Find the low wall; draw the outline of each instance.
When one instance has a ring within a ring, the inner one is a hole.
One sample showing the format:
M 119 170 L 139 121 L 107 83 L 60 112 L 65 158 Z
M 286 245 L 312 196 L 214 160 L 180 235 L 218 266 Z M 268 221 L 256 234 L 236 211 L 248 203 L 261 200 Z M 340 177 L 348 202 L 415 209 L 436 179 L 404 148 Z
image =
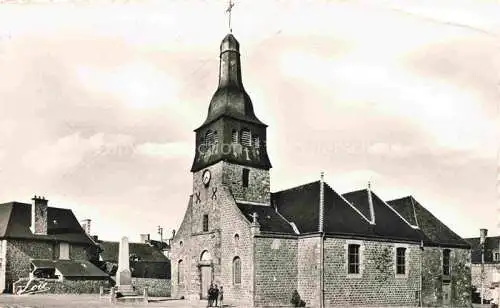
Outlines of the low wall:
M 32 280 L 24 294 L 42 293 L 59 294 L 90 294 L 94 293 L 99 294 L 101 286 L 108 288 L 111 286 L 107 280 L 72 280 L 64 279 L 66 280 L 37 278 Z M 14 283 L 14 292 L 27 285 L 30 279 L 28 278 L 22 278 Z
M 148 291 L 148 296 L 157 297 L 171 297 L 171 280 L 167 279 L 142 278 L 137 278 L 133 277 L 132 280 L 132 284 L 135 288 L 137 292 L 143 293 L 144 287 L 147 287 Z

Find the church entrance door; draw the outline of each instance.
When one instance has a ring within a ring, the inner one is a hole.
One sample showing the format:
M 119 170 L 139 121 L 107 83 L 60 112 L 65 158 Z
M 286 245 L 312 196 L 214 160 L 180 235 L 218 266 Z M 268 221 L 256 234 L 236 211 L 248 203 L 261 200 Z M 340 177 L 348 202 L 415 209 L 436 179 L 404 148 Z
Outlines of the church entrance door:
M 202 266 L 200 267 L 201 273 L 201 299 L 207 299 L 208 291 L 209 287 L 212 282 L 212 271 L 211 266 Z

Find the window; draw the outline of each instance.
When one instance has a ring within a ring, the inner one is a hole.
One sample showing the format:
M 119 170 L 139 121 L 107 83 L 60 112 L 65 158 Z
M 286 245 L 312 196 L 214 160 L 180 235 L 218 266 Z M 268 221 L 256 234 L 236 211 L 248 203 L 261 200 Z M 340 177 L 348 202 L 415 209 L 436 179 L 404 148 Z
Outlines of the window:
M 210 147 L 218 143 L 217 133 L 216 131 L 208 130 L 205 135 L 205 145 L 208 147 Z
M 356 244 L 350 244 L 348 247 L 348 273 L 351 274 L 359 274 L 360 257 L 359 254 L 360 245 Z
M 247 129 L 243 129 L 241 132 L 241 144 L 245 146 L 251 146 L 251 134 L 249 130 Z
M 500 252 L 494 252 L 494 261 L 500 261 Z
M 448 249 L 444 249 L 443 252 L 443 275 L 445 276 L 449 276 L 450 274 L 450 250 Z
M 204 214 L 203 217 L 203 232 L 207 232 L 209 230 L 208 225 L 208 214 Z
M 259 136 L 253 136 L 253 144 L 255 147 L 256 148 L 260 148 L 260 140 Z
M 251 170 L 244 168 L 243 167 L 242 174 L 242 186 L 244 187 L 248 187 L 249 181 L 249 171 Z
M 233 284 L 241 284 L 241 261 L 239 257 L 235 257 L 233 260 Z
M 69 250 L 70 248 L 68 243 L 60 243 L 59 246 L 59 259 L 64 260 L 69 260 Z
M 184 261 L 180 260 L 178 262 L 178 274 L 177 281 L 178 279 L 178 284 L 182 284 L 183 282 L 183 262 Z
M 405 258 L 406 252 L 406 248 L 401 247 L 397 247 L 399 248 L 396 248 L 396 274 L 401 275 L 407 274 L 406 273 L 406 269 L 405 267 L 406 263 Z
M 232 143 L 238 143 L 238 131 L 234 130 L 232 132 Z

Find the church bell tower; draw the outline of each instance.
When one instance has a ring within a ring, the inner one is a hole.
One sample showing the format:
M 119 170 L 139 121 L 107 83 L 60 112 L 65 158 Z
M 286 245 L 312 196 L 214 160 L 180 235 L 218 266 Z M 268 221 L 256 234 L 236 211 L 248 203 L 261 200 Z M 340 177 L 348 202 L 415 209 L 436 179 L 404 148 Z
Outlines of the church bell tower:
M 251 99 L 245 90 L 242 81 L 239 47 L 239 43 L 231 33 L 224 37 L 220 45 L 219 83 L 209 105 L 207 118 L 201 126 L 196 129 L 195 155 L 191 170 L 194 177 L 194 191 L 206 188 L 211 185 L 224 185 L 229 187 L 237 202 L 249 202 L 261 204 L 270 204 L 269 171 L 271 164 L 267 153 L 266 134 L 267 125 L 260 121 L 255 115 Z

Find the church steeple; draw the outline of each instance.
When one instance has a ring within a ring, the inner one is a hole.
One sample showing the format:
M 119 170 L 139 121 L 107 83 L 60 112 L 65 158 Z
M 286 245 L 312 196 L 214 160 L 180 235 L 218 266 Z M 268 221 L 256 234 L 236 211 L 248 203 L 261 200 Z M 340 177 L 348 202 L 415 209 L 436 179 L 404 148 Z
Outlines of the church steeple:
M 242 78 L 241 66 L 239 48 L 239 43 L 231 33 L 225 36 L 220 45 L 219 83 L 218 87 L 212 98 L 210 103 L 207 117 L 203 125 L 206 125 L 222 116 L 226 116 L 245 121 L 258 124 L 264 124 L 255 115 L 252 102 L 249 96 L 246 92 L 243 85 Z
M 191 171 L 196 171 L 222 160 L 229 162 L 250 166 L 267 170 L 271 168 L 266 148 L 266 125 L 257 118 L 254 112 L 252 102 L 243 85 L 242 78 L 240 56 L 240 46 L 234 35 L 230 33 L 225 36 L 220 45 L 219 81 L 217 89 L 213 95 L 209 105 L 207 117 L 202 125 L 196 129 L 196 149 L 195 158 Z

